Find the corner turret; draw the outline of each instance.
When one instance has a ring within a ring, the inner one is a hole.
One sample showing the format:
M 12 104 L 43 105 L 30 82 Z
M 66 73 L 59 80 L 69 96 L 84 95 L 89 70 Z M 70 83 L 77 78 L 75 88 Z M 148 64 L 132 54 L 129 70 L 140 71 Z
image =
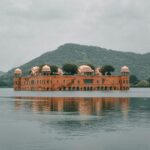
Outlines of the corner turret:
M 124 76 L 129 76 L 130 72 L 129 68 L 127 66 L 123 66 L 121 69 L 121 75 Z
M 15 68 L 14 75 L 17 79 L 18 78 L 22 76 L 22 70 L 20 68 L 17 68 L 16 70 Z

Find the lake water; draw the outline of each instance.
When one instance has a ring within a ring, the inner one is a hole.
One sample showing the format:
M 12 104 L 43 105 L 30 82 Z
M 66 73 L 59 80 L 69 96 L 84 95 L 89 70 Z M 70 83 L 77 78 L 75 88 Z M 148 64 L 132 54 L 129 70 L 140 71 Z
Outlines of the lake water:
M 150 150 L 150 89 L 131 89 L 130 91 L 122 92 L 117 91 L 105 92 L 16 92 L 11 89 L 0 89 L 0 150 Z

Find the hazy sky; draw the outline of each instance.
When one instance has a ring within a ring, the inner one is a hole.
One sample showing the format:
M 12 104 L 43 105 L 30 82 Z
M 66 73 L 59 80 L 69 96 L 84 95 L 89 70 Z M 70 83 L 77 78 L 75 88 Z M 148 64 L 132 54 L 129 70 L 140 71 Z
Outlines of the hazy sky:
M 150 52 L 150 0 L 1 0 L 0 3 L 0 70 L 6 71 L 12 68 L 12 67 L 20 65 L 38 56 L 47 51 L 55 49 L 60 45 L 68 42 L 75 43 L 93 45 L 124 51 L 131 51 L 139 53 L 143 53 Z

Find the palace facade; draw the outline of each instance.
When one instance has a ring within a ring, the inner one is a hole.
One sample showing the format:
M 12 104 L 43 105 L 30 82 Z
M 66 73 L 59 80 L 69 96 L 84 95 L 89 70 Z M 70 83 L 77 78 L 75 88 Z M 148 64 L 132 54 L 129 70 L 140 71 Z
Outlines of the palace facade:
M 109 75 L 105 76 L 101 74 L 100 69 L 101 68 L 98 68 L 94 70 L 89 66 L 87 65 L 83 65 L 78 68 L 78 74 L 74 75 L 63 75 L 63 72 L 59 67 L 57 72 L 55 75 L 51 75 L 51 70 L 50 66 L 46 65 L 41 68 L 37 66 L 32 68 L 31 71 L 30 75 L 29 75 L 25 77 L 22 76 L 22 70 L 18 68 L 18 69 L 15 70 L 14 75 L 14 90 L 21 91 L 19 90 L 30 91 L 89 91 L 110 90 L 129 90 L 130 86 L 129 81 L 129 67 L 125 66 L 121 68 L 121 74 L 117 76 L 111 75 Z

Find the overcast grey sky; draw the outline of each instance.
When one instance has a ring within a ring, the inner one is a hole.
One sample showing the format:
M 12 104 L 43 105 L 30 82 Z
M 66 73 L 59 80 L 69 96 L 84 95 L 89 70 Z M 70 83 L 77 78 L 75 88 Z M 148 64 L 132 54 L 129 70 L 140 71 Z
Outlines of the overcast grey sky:
M 122 51 L 131 51 L 139 53 L 143 53 L 150 52 L 150 0 L 1 0 L 0 3 L 0 70 L 6 71 L 14 67 L 22 64 L 34 58 L 47 51 L 55 49 L 60 45 L 68 42 L 75 43 L 93 45 L 104 47 Z

